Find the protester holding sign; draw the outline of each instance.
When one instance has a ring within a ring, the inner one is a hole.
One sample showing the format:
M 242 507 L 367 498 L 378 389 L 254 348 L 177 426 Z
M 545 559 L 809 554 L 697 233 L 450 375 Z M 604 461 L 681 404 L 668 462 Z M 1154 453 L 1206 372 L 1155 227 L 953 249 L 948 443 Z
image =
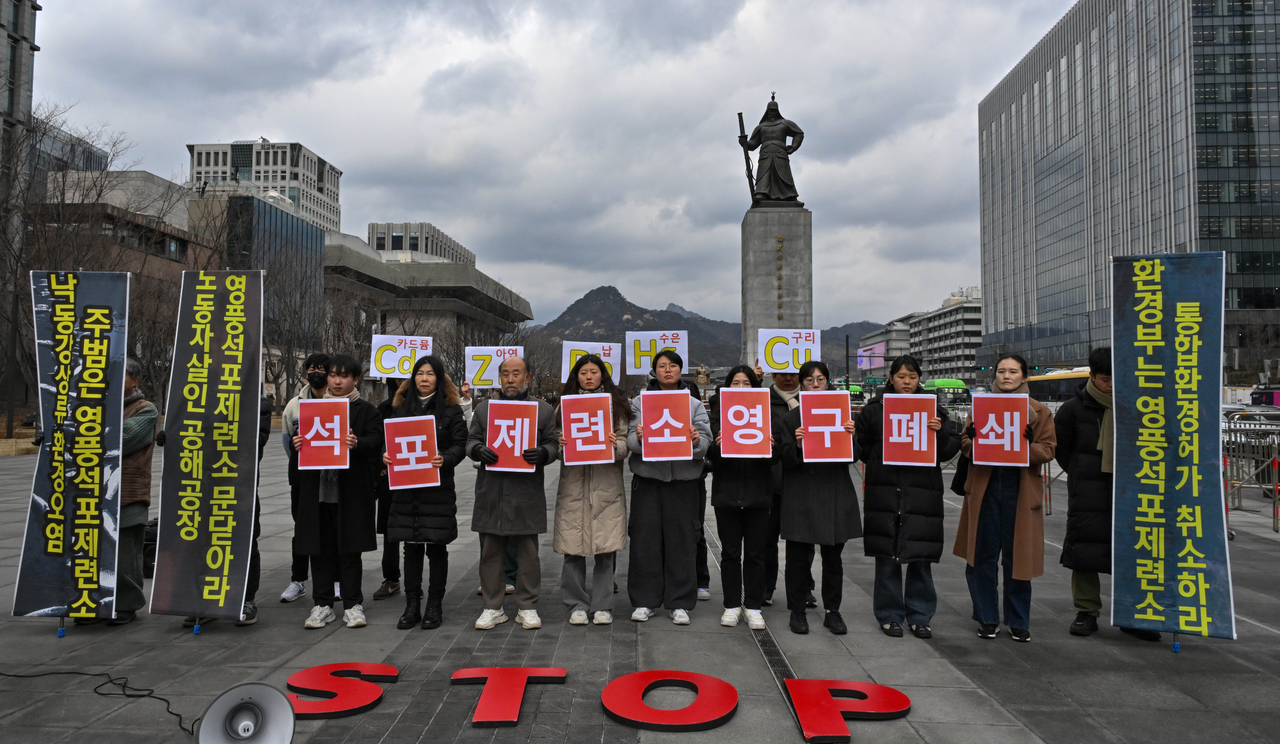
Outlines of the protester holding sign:
M 765 556 L 765 580 L 763 606 L 772 606 L 779 572 L 779 551 L 778 546 L 781 533 L 783 478 L 783 464 L 779 457 L 773 463 L 771 471 L 771 498 L 768 540 Z M 782 421 L 788 412 L 799 407 L 800 382 L 799 373 L 772 372 L 772 383 L 769 389 L 770 397 L 771 420 L 776 424 Z M 806 606 L 816 607 L 816 598 L 811 594 L 811 586 Z M 754 370 L 763 381 L 763 371 L 758 362 Z
M 291 516 L 295 523 L 295 533 L 291 543 L 292 557 L 290 583 L 281 594 L 281 602 L 292 602 L 306 595 L 305 582 L 308 577 L 308 556 L 297 549 L 298 540 L 296 528 L 300 490 L 298 475 L 298 449 L 293 446 L 292 441 L 297 432 L 299 420 L 299 404 L 302 399 L 322 399 L 328 387 L 328 374 L 329 356 L 322 353 L 312 353 L 304 362 L 306 382 L 297 395 L 287 403 L 282 413 L 282 425 L 285 447 L 288 458 L 288 480 L 290 488 Z
M 349 408 L 349 424 L 344 436 L 350 462 L 345 469 L 298 470 L 299 502 L 296 530 L 297 550 L 310 556 L 315 583 L 313 595 L 315 605 L 304 626 L 311 629 L 322 628 L 336 619 L 333 609 L 335 583 L 339 582 L 344 609 L 343 620 L 349 629 L 367 625 L 363 609 L 361 553 L 377 549 L 375 496 L 384 436 L 381 416 L 374 405 L 360 398 L 358 386 L 361 375 L 361 363 L 350 356 L 338 355 L 330 359 L 326 399 L 346 398 Z M 300 430 L 292 438 L 293 448 L 302 450 L 305 435 Z
M 612 420 L 595 422 L 586 414 L 561 422 L 562 411 L 557 410 L 555 419 L 560 426 L 561 453 L 566 451 L 565 424 L 572 439 L 576 427 L 590 434 L 607 425 L 607 434 L 603 442 L 594 437 L 590 446 L 605 446 L 601 454 L 610 454 L 612 462 L 578 465 L 566 463 L 561 469 L 555 510 L 553 549 L 564 556 L 561 583 L 562 600 L 570 610 L 569 624 L 587 625 L 589 615 L 595 625 L 611 625 L 612 617 L 616 555 L 626 544 L 627 520 L 625 487 L 623 481 L 623 461 L 627 454 L 627 432 L 632 413 L 629 402 L 607 373 L 603 360 L 594 354 L 579 358 L 562 390 L 561 407 L 574 396 L 606 393 Z M 586 557 L 594 557 L 591 592 L 586 586 Z M 598 417 L 606 418 L 601 410 Z
M 806 431 L 801 425 L 801 408 L 794 408 L 775 426 L 775 438 L 779 444 L 783 470 L 781 533 L 786 542 L 785 588 L 792 632 L 805 635 L 809 629 L 805 610 L 813 580 L 812 566 L 815 550 L 821 553 L 822 563 L 821 595 L 825 611 L 824 626 L 837 635 L 848 632 L 840 613 L 843 575 L 841 554 L 845 543 L 862 535 L 857 496 L 847 462 L 805 462 L 803 448 Z M 800 367 L 801 390 L 809 393 L 828 390 L 829 371 L 823 362 L 809 361 Z M 857 429 L 852 420 L 842 424 L 843 431 L 853 435 Z
M 401 549 L 398 542 L 385 536 L 392 500 L 387 468 L 383 467 L 377 479 L 377 510 L 376 533 L 384 536 L 381 563 L 383 582 L 372 594 L 374 600 L 384 600 L 401 592 L 401 576 L 400 563 Z M 392 418 L 395 396 L 408 378 L 386 378 L 387 388 L 387 398 L 377 405 L 377 410 L 385 421 Z M 391 443 L 387 442 L 387 447 L 391 448 Z M 384 426 L 384 440 L 386 432 Z
M 401 385 L 392 402 L 392 418 L 434 416 L 436 454 L 429 464 L 438 470 L 439 486 L 390 490 L 390 508 L 386 525 L 385 540 L 403 544 L 405 609 L 397 624 L 398 629 L 410 629 L 420 622 L 423 629 L 438 628 L 442 622 L 442 600 L 447 588 L 448 570 L 447 544 L 457 538 L 458 532 L 454 469 L 464 458 L 467 439 L 467 427 L 456 388 L 436 356 L 420 356 L 413 366 L 412 377 Z M 429 564 L 429 577 L 425 611 L 421 610 L 424 555 Z M 395 443 L 387 441 L 387 451 L 382 456 L 384 466 L 392 467 Z
M 947 411 L 935 402 L 936 413 L 927 419 L 924 435 L 935 438 L 935 463 L 928 467 L 886 464 L 884 454 L 886 440 L 894 437 L 892 422 L 887 431 L 884 420 L 885 398 L 881 395 L 866 405 L 856 419 L 856 457 L 864 463 L 865 555 L 875 557 L 874 612 L 883 632 L 890 637 L 902 637 L 904 621 L 917 638 L 932 638 L 930 624 L 938 603 L 930 565 L 940 561 L 944 544 L 944 486 L 940 463 L 952 459 L 961 443 L 949 435 L 946 425 Z M 889 390 L 900 395 L 919 395 L 921 371 L 918 360 L 908 354 L 895 359 L 889 369 Z
M 130 357 L 126 362 L 123 408 L 123 436 L 121 448 L 121 500 L 117 571 L 116 617 L 107 622 L 111 625 L 123 625 L 134 619 L 137 611 L 147 604 L 143 590 L 143 552 L 144 534 L 151 501 L 152 464 L 159 409 L 147 400 L 138 386 L 142 376 L 142 364 Z M 83 619 L 77 618 L 75 622 L 82 625 Z
M 628 592 L 634 609 L 632 621 L 643 622 L 651 618 L 656 607 L 667 607 L 675 625 L 690 624 L 689 612 L 697 602 L 697 569 L 695 565 L 699 532 L 701 501 L 699 485 L 703 470 L 703 461 L 711 443 L 709 420 L 702 401 L 688 395 L 689 423 L 686 434 L 693 445 L 689 459 L 653 461 L 644 459 L 645 442 L 657 449 L 659 441 L 684 436 L 670 429 L 648 432 L 643 423 L 643 394 L 632 400 L 633 418 L 629 426 L 628 447 L 632 453 L 629 463 L 633 475 Z M 653 357 L 653 374 L 648 391 L 687 390 L 687 386 L 680 378 L 684 360 L 674 351 L 664 348 Z
M 477 629 L 488 630 L 508 619 L 502 608 L 505 591 L 504 561 L 508 543 L 516 546 L 518 570 L 516 579 L 517 619 L 525 629 L 541 628 L 541 621 L 536 610 L 541 574 L 537 536 L 547 531 L 544 483 L 544 466 L 558 457 L 559 449 L 552 406 L 542 401 L 536 401 L 535 432 L 523 430 L 528 419 L 511 419 L 521 424 L 502 429 L 499 439 L 490 438 L 490 404 L 499 401 L 530 401 L 528 368 L 523 357 L 506 358 L 500 366 L 501 398 L 482 401 L 474 409 L 466 447 L 468 456 L 481 464 L 475 486 L 474 508 L 471 527 L 482 539 L 480 570 L 485 609 L 475 623 Z M 513 454 L 513 439 L 526 445 L 517 457 L 530 467 L 527 473 L 514 468 L 492 469 Z
M 979 623 L 979 638 L 996 638 L 1001 617 L 998 589 L 999 562 L 1003 566 L 1004 586 L 1003 618 L 1014 641 L 1029 642 L 1031 579 L 1043 573 L 1044 536 L 1043 531 L 1043 486 L 1040 467 L 1053 459 L 1057 441 L 1051 411 L 1038 401 L 1028 398 L 1029 414 L 1025 431 L 1013 433 L 1024 437 L 1029 448 L 1029 466 L 995 466 L 979 464 L 976 460 L 969 466 L 964 499 L 953 553 L 967 560 L 966 576 L 974 608 L 973 618 Z M 998 394 L 1027 394 L 1027 363 L 1020 355 L 1004 354 L 997 362 L 993 390 Z M 962 451 L 971 457 L 977 432 L 971 415 L 962 438 Z
M 720 564 L 725 603 L 720 625 L 734 628 L 744 614 L 749 628 L 762 631 L 766 626 L 761 610 L 765 586 L 765 559 L 769 538 L 772 466 L 778 458 L 771 433 L 768 391 L 760 390 L 760 378 L 745 364 L 730 369 L 724 385 L 731 391 L 747 389 L 757 392 L 762 400 L 749 407 L 726 402 L 733 393 L 722 390 L 714 396 L 708 407 L 721 413 L 710 420 L 713 443 L 707 455 L 714 469 L 711 499 L 715 513 L 722 552 Z M 723 418 L 728 418 L 731 427 L 737 420 L 749 425 L 758 420 L 758 428 L 743 428 L 729 434 L 752 434 L 738 439 L 753 440 L 759 436 L 771 454 L 767 457 L 724 457 L 725 444 Z

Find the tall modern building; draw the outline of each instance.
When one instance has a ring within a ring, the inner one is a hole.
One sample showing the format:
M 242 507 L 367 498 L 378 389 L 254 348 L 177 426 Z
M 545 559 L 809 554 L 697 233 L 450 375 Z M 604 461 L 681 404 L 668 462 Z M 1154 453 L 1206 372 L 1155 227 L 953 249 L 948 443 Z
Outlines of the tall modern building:
M 1090 347 L 1110 344 L 1110 257 L 1168 252 L 1223 251 L 1227 252 L 1226 345 L 1244 365 L 1274 345 L 1280 278 L 1280 70 L 1276 50 L 1279 15 L 1275 0 L 1171 0 L 1155 4 L 1130 0 L 1080 0 L 983 100 L 979 108 L 983 341 L 978 363 L 990 364 L 998 352 L 1017 351 L 1039 366 L 1084 365 Z
M 232 182 L 250 186 L 260 196 L 275 191 L 292 202 L 301 218 L 325 230 L 339 231 L 341 226 L 340 187 L 341 171 L 299 143 L 273 143 L 265 138 L 254 140 L 238 140 L 228 144 L 187 144 L 190 157 L 189 169 L 194 187 L 199 190 L 202 184 Z
M 899 318 L 891 320 L 880 329 L 861 337 L 857 354 L 857 366 L 863 381 L 870 379 L 887 380 L 889 367 L 894 359 L 911 351 L 911 323 L 921 313 L 911 313 Z
M 947 378 L 964 380 L 971 388 L 976 381 L 976 355 L 982 339 L 982 296 L 979 287 L 967 287 L 952 293 L 937 309 L 917 314 L 910 319 L 910 353 L 920 361 L 925 379 Z
M 388 261 L 415 262 L 452 262 L 476 266 L 476 255 L 431 223 L 369 223 L 368 228 L 368 245 L 376 250 Z

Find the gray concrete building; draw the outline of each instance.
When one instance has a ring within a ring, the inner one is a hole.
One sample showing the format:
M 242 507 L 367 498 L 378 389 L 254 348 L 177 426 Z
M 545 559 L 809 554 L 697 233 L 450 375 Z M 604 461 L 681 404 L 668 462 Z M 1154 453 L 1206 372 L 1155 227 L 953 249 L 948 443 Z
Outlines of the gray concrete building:
M 895 358 L 911 351 L 911 321 L 921 313 L 911 313 L 887 322 L 881 329 L 863 336 L 859 342 L 859 369 L 862 381 L 869 378 L 884 380 L 888 375 L 889 366 Z
M 273 143 L 264 137 L 254 140 L 238 140 L 228 144 L 187 144 L 190 157 L 189 170 L 193 187 L 197 189 L 206 188 L 205 184 L 238 183 L 253 191 L 254 195 L 265 197 L 274 191 L 293 204 L 299 217 L 324 230 L 339 231 L 341 226 L 340 183 L 343 172 L 300 143 Z
M 369 223 L 368 228 L 368 244 L 387 261 L 408 262 L 453 262 L 476 266 L 476 258 L 474 253 L 430 223 L 420 222 L 416 223 Z
M 937 309 L 917 314 L 909 320 L 910 336 L 909 353 L 920 360 L 923 376 L 928 379 L 961 379 L 972 389 L 976 379 L 975 365 L 977 353 L 982 341 L 982 296 L 980 287 L 964 287 L 950 294 Z

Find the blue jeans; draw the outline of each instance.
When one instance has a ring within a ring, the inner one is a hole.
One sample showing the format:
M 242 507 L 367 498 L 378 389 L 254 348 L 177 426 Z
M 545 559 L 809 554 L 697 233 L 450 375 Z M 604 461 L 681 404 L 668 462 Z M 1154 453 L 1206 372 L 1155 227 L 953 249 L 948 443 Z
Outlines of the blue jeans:
M 1002 564 L 1004 584 L 1004 624 L 1013 629 L 1029 629 L 1031 594 L 1031 581 L 1013 579 L 1013 543 L 1020 484 L 1020 467 L 994 467 L 987 486 L 979 513 L 974 550 L 974 565 L 966 567 L 966 576 L 974 608 L 973 619 L 982 625 L 1000 625 L 997 561 Z
M 911 562 L 905 564 L 905 592 L 903 583 L 904 565 L 891 558 L 876 556 L 875 561 L 875 579 L 873 599 L 873 611 L 881 625 L 893 622 L 928 626 L 936 611 L 937 598 L 929 562 Z

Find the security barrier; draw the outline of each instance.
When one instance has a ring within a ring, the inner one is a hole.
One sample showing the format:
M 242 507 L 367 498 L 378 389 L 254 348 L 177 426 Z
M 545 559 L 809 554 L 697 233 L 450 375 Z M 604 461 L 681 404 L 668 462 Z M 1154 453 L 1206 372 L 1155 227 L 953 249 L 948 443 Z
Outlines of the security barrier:
M 1273 531 L 1280 532 L 1280 482 L 1277 478 L 1277 472 L 1280 468 L 1280 422 L 1260 420 L 1247 413 L 1233 413 L 1223 425 L 1223 464 L 1227 506 L 1229 510 L 1243 508 L 1244 489 L 1257 488 L 1263 497 L 1272 500 Z

